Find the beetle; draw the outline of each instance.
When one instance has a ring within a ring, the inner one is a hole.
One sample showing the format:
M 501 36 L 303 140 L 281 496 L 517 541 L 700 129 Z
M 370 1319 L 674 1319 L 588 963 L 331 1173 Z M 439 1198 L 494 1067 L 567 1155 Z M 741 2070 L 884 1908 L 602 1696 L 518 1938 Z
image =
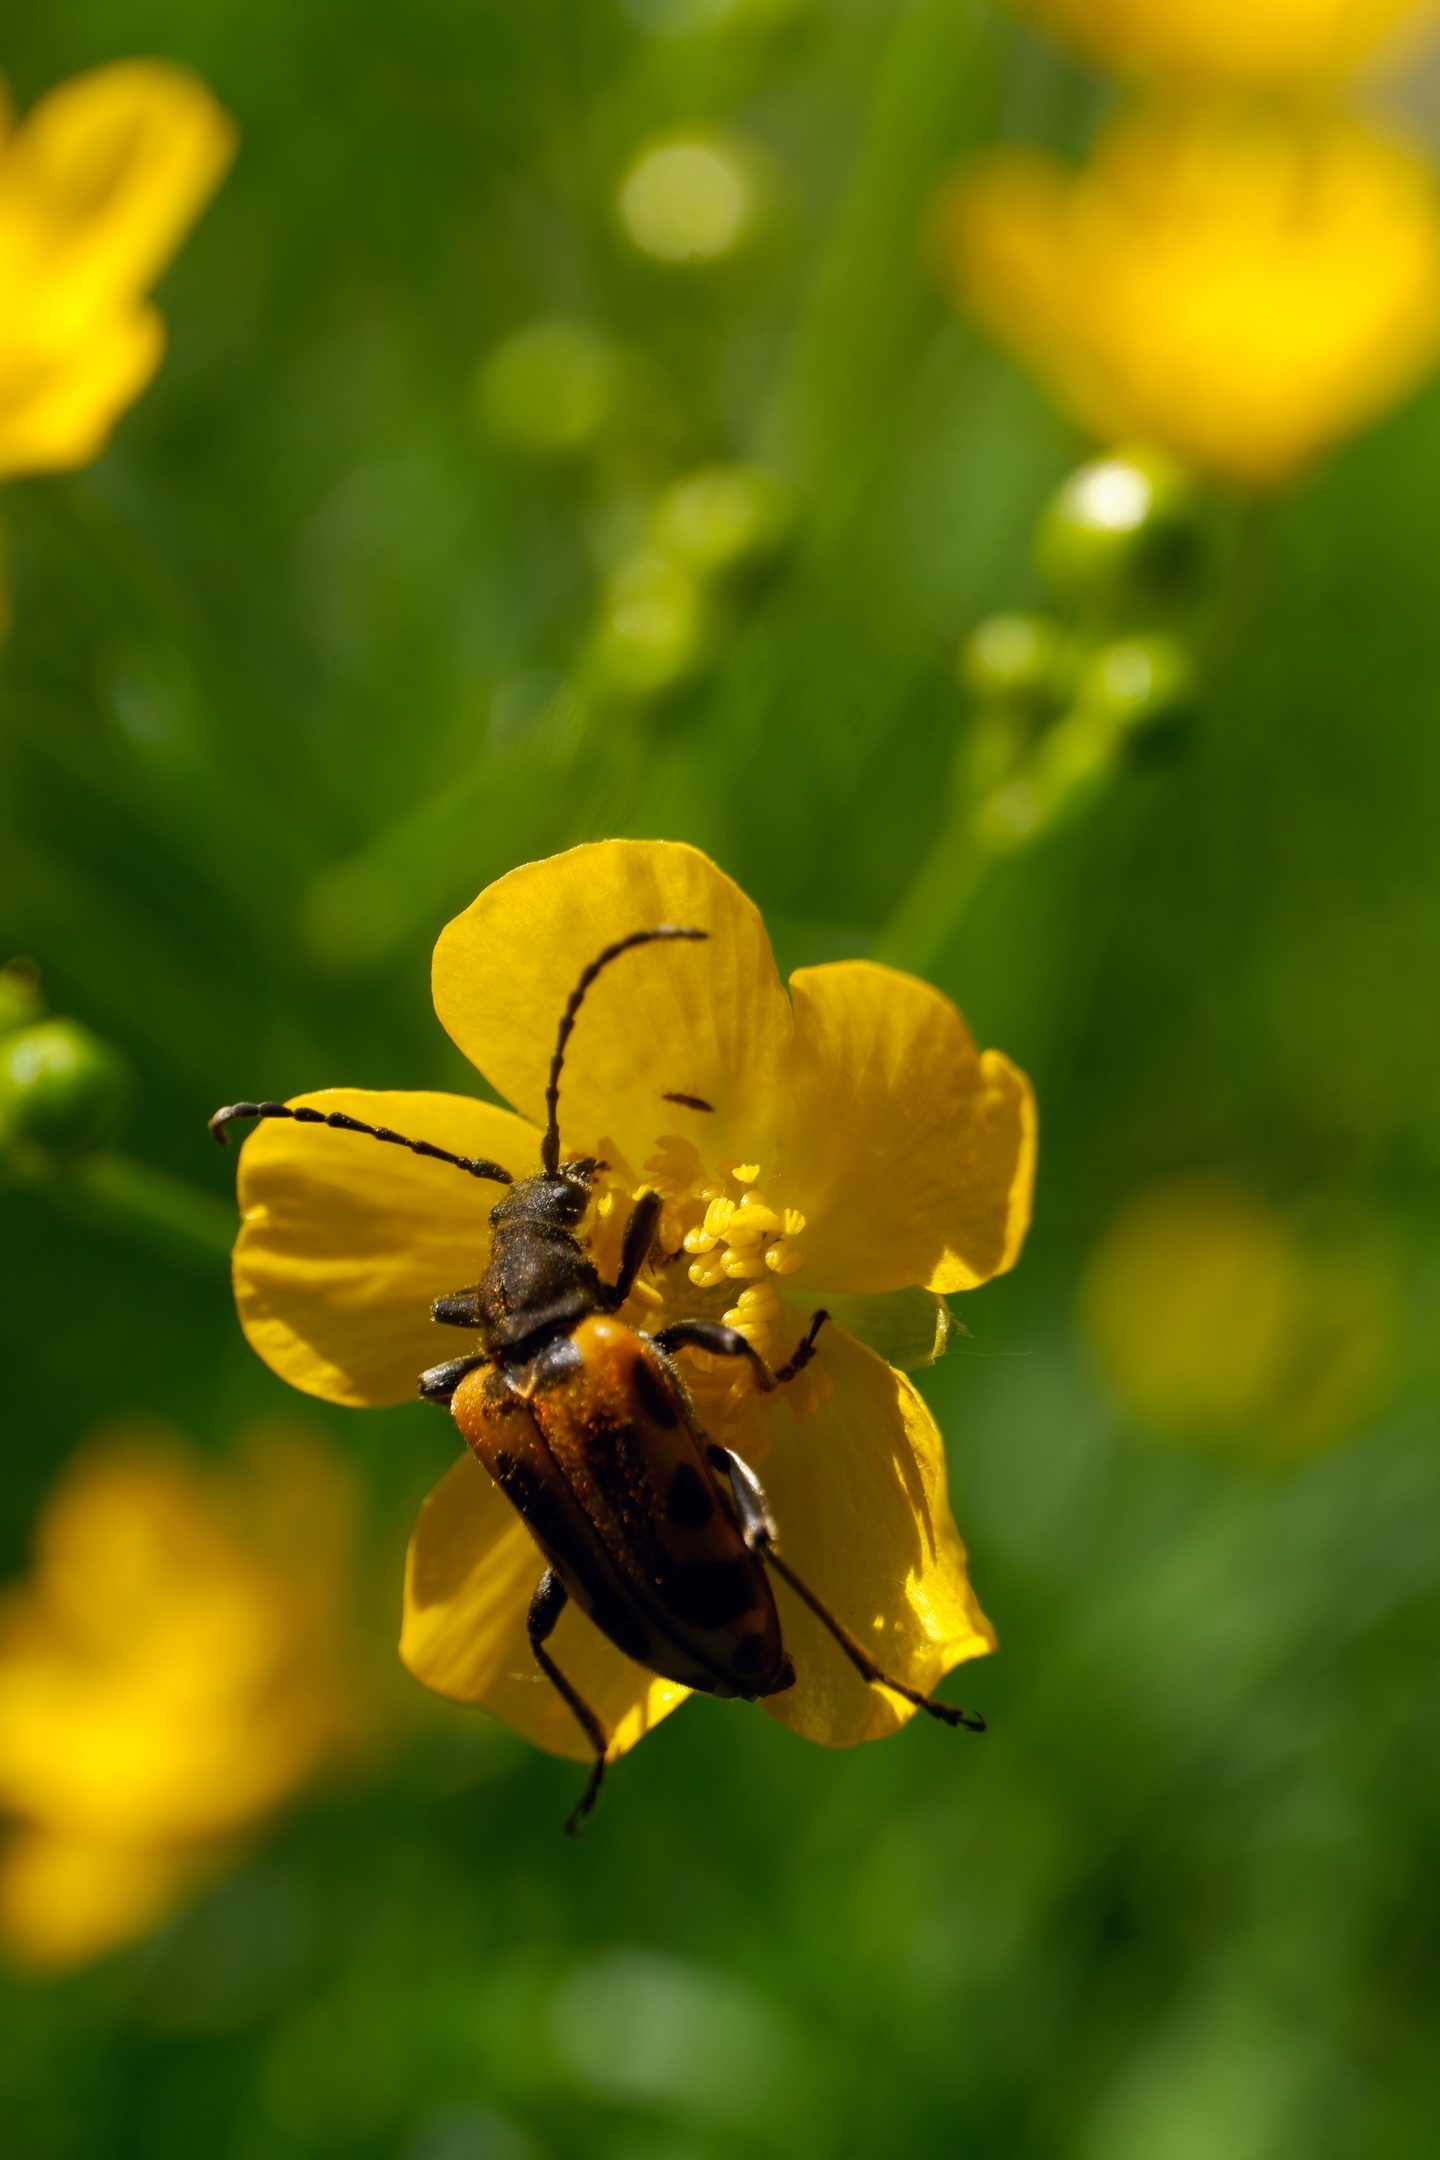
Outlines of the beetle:
M 664 1201 L 654 1189 L 641 1193 L 627 1221 L 616 1279 L 603 1281 L 579 1233 L 601 1163 L 591 1156 L 561 1161 L 558 1105 L 564 1056 L 585 995 L 602 971 L 638 946 L 708 937 L 702 929 L 668 924 L 635 931 L 605 947 L 583 971 L 562 1012 L 549 1072 L 540 1174 L 518 1181 L 499 1163 L 464 1156 L 343 1114 L 270 1102 L 241 1102 L 218 1109 L 209 1124 L 217 1141 L 239 1120 L 285 1118 L 369 1136 L 509 1188 L 490 1210 L 491 1255 L 480 1281 L 433 1301 L 434 1320 L 476 1332 L 480 1347 L 421 1374 L 420 1396 L 449 1407 L 464 1439 L 527 1525 L 544 1564 L 528 1613 L 527 1634 L 538 1668 L 571 1710 L 594 1752 L 588 1783 L 566 1826 L 573 1835 L 595 1805 L 605 1776 L 610 1735 L 546 1647 L 567 1602 L 574 1601 L 621 1653 L 657 1675 L 707 1695 L 754 1700 L 778 1694 L 795 1683 L 769 1575 L 778 1575 L 814 1614 L 861 1676 L 952 1726 L 984 1730 L 984 1719 L 917 1690 L 884 1671 L 785 1559 L 762 1485 L 745 1459 L 706 1436 L 676 1358 L 685 1348 L 746 1362 L 762 1394 L 784 1387 L 811 1362 L 828 1313 L 817 1309 L 787 1363 L 773 1369 L 739 1330 L 707 1318 L 682 1319 L 649 1334 L 616 1318 L 653 1251 Z

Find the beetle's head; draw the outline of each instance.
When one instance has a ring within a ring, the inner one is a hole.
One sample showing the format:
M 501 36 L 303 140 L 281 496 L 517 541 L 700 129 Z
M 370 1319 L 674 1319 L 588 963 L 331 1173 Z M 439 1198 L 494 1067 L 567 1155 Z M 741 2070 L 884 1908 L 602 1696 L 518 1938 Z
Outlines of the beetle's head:
M 569 1229 L 579 1224 L 589 1203 L 593 1178 L 598 1170 L 606 1167 L 590 1156 L 565 1163 L 554 1173 L 545 1173 L 517 1182 L 491 1210 L 491 1224 L 523 1221 Z

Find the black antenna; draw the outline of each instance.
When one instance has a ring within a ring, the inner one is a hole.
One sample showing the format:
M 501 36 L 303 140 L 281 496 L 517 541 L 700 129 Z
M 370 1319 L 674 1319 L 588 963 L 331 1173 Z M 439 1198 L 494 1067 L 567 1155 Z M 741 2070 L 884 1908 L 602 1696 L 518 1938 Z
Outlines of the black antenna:
M 488 1160 L 463 1157 L 429 1142 L 412 1139 L 385 1127 L 373 1126 L 341 1112 L 325 1113 L 307 1106 L 293 1107 L 274 1102 L 242 1102 L 220 1108 L 208 1121 L 209 1131 L 220 1145 L 228 1144 L 228 1126 L 236 1120 L 280 1118 L 362 1134 L 384 1143 L 403 1147 L 418 1155 L 452 1164 L 474 1177 L 507 1185 L 514 1183 L 512 1172 Z
M 559 1169 L 560 1145 L 558 1118 L 559 1081 L 566 1047 L 582 1002 L 588 990 L 604 968 L 627 951 L 652 942 L 670 940 L 705 941 L 710 933 L 700 928 L 663 925 L 655 928 L 637 931 L 607 947 L 586 967 L 568 1001 L 560 1022 L 546 1090 L 547 1124 L 542 1144 L 542 1167 L 546 1175 L 555 1176 Z

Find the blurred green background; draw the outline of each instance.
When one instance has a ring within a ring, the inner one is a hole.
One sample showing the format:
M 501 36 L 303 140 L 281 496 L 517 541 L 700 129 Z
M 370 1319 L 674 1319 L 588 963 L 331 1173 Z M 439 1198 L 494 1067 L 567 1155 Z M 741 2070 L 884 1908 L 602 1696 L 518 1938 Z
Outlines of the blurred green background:
M 1433 388 L 1279 502 L 1224 511 L 1202 719 L 1186 752 L 998 869 L 933 960 L 933 976 L 1036 1081 L 1043 1127 L 1036 1228 L 1017 1274 L 959 1304 L 970 1333 L 925 1380 L 950 1442 L 956 1512 L 1003 1649 L 964 1676 L 988 1737 L 926 1729 L 833 1757 L 740 1708 L 696 1701 L 624 1762 L 584 1843 L 559 1835 L 577 1777 L 476 1715 L 421 1717 L 372 1769 L 299 1806 L 156 1938 L 64 1980 L 0 1976 L 0 2149 L 15 2159 L 695 2160 L 954 2153 L 1008 2160 L 1422 2160 L 1439 2141 L 1440 1463 L 1433 1322 L 1440 1299 L 1440 392 Z M 242 127 L 239 162 L 160 290 L 172 340 L 163 372 L 93 470 L 4 491 L 18 621 L 0 670 L 0 947 L 40 963 L 51 1003 L 122 1047 L 138 1080 L 128 1154 L 228 1203 L 230 1168 L 203 1129 L 218 1102 L 330 1085 L 470 1086 L 429 1008 L 428 949 L 446 916 L 512 863 L 606 833 L 682 837 L 707 848 L 764 908 L 783 967 L 872 950 L 940 829 L 965 716 L 955 646 L 987 609 L 1035 603 L 1027 540 L 1046 495 L 1088 447 L 943 303 L 921 258 L 923 206 L 947 163 L 997 136 L 1077 145 L 1109 93 L 993 9 L 947 0 L 55 0 L 3 10 L 0 55 L 18 104 L 105 58 L 160 55 L 194 66 Z M 1404 1290 L 1384 1403 L 1338 1446 L 1280 1467 L 1262 1447 L 1160 1443 L 1117 1405 L 1076 1332 L 1077 1282 L 1116 1208 L 1158 1176 L 1208 1171 L 1383 1249 Z M 456 1451 L 434 1410 L 337 1414 L 290 1397 L 242 1344 L 221 1256 L 19 1188 L 0 1195 L 3 1573 L 19 1574 L 46 1486 L 97 1420 L 143 1411 L 217 1450 L 251 1417 L 301 1408 L 365 1473 L 382 1626 L 398 1624 L 399 1555 L 414 1506 Z M 648 698 L 599 685 L 592 624 L 657 492 L 687 470 L 742 459 L 775 467 L 794 490 L 789 546 L 726 600 L 694 667 Z M 646 260 L 625 240 L 615 191 L 649 138 L 700 125 L 749 144 L 765 212 L 748 244 L 710 265 Z M 519 329 L 557 317 L 603 335 L 609 415 L 578 452 L 539 455 L 507 427 L 489 356 Z

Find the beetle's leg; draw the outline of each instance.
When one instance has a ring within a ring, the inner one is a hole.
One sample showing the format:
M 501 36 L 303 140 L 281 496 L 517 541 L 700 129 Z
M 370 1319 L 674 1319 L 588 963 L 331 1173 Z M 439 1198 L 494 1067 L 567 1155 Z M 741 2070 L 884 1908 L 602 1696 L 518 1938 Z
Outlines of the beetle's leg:
M 614 1286 L 606 1286 L 606 1297 L 611 1309 L 617 1309 L 625 1302 L 653 1246 L 664 1203 L 660 1192 L 650 1190 L 642 1194 L 635 1204 L 625 1230 L 619 1271 Z
M 490 1362 L 490 1352 L 480 1352 L 446 1361 L 426 1370 L 419 1378 L 419 1394 L 424 1399 L 448 1406 L 457 1387 L 470 1372 Z
M 829 1318 L 828 1312 L 823 1309 L 819 1309 L 813 1313 L 807 1330 L 789 1361 L 775 1372 L 776 1383 L 785 1383 L 791 1380 L 811 1362 L 816 1353 L 816 1341 L 821 1328 Z
M 439 1324 L 467 1328 L 481 1328 L 484 1324 L 480 1301 L 481 1287 L 479 1283 L 440 1297 L 432 1301 L 431 1318 Z
M 778 1573 L 833 1637 L 853 1666 L 869 1684 L 882 1686 L 951 1726 L 963 1726 L 973 1731 L 985 1731 L 985 1721 L 978 1715 L 934 1699 L 887 1674 L 787 1563 L 777 1550 L 777 1533 L 760 1480 L 744 1460 L 715 1442 L 707 1442 L 706 1450 L 711 1466 L 728 1477 L 746 1545 Z
M 534 1593 L 527 1616 L 527 1633 L 537 1664 L 573 1713 L 596 1752 L 585 1791 L 566 1823 L 567 1835 L 579 1836 L 579 1825 L 595 1806 L 606 1773 L 609 1736 L 602 1722 L 558 1668 L 544 1647 L 568 1602 L 568 1593 L 554 1569 L 547 1568 Z
M 679 1321 L 656 1333 L 652 1341 L 667 1356 L 684 1347 L 695 1348 L 719 1357 L 742 1357 L 749 1363 L 758 1389 L 764 1394 L 773 1391 L 776 1386 L 792 1380 L 814 1358 L 816 1337 L 829 1315 L 822 1309 L 813 1315 L 807 1331 L 788 1363 L 773 1370 L 745 1336 L 724 1323 L 705 1320 Z
M 778 1533 L 762 1485 L 752 1468 L 740 1457 L 717 1443 L 706 1440 L 705 1450 L 710 1466 L 727 1478 L 733 1495 L 743 1537 L 748 1548 L 754 1553 L 763 1554 L 775 1543 Z

